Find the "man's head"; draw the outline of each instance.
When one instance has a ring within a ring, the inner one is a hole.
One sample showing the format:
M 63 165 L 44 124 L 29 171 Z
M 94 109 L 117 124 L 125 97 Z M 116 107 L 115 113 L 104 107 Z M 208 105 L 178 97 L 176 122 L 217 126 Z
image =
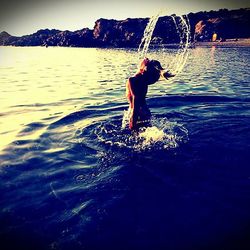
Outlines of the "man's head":
M 155 60 L 151 60 L 147 58 L 145 58 L 140 62 L 139 69 L 140 73 L 143 73 L 147 71 L 151 71 L 151 72 L 155 71 L 159 71 L 164 70 L 159 61 Z
M 143 74 L 146 78 L 148 82 L 148 84 L 152 84 L 159 80 L 161 73 L 163 69 L 159 61 L 155 60 L 149 60 L 148 58 L 144 58 L 141 62 L 139 66 L 139 70 L 141 74 Z

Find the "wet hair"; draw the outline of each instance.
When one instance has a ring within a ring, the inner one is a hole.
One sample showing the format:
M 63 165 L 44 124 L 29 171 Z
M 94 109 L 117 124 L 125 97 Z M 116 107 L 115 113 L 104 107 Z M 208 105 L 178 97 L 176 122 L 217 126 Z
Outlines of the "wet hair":
M 151 61 L 147 64 L 147 68 L 143 74 L 147 77 L 148 84 L 152 84 L 159 80 L 161 73 L 160 71 L 162 68 L 163 67 L 159 68 L 156 66 L 156 62 L 160 64 L 158 61 L 153 60 Z
M 139 72 L 145 76 L 148 84 L 152 84 L 159 80 L 161 74 L 161 70 L 163 70 L 163 69 L 159 61 L 155 60 L 151 60 L 145 57 L 140 63 L 139 66 Z
M 147 78 L 147 84 L 153 84 L 159 80 L 160 76 L 160 72 L 158 71 L 154 71 L 152 72 L 148 71 L 144 74 Z

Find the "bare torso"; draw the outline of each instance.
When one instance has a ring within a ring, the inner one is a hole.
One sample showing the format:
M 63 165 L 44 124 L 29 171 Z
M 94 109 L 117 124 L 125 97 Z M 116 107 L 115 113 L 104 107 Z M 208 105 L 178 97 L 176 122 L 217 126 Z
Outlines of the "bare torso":
M 148 89 L 148 85 L 146 80 L 144 76 L 139 73 L 133 77 L 129 78 L 129 79 L 126 84 L 126 95 L 129 102 L 129 104 L 131 112 L 130 123 L 130 127 L 131 129 L 139 127 L 141 122 L 141 125 L 150 118 L 150 112 L 147 106 L 146 101 L 146 97 Z

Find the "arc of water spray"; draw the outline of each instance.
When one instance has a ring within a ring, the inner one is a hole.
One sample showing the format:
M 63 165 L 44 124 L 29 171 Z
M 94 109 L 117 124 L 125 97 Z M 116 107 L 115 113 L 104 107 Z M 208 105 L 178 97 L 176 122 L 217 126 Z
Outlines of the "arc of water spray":
M 190 35 L 190 25 L 189 21 L 188 16 L 184 16 L 186 17 L 185 19 L 183 15 L 179 17 L 179 26 L 177 23 L 176 18 L 175 16 L 171 16 L 173 20 L 178 36 L 179 34 L 180 40 L 180 44 L 179 48 L 175 57 L 168 66 L 168 69 L 170 69 L 172 73 L 176 75 L 180 73 L 183 69 L 187 60 L 188 56 L 188 50 L 190 43 L 191 38 Z M 152 37 L 154 30 L 160 15 L 164 12 L 162 11 L 157 14 L 151 17 L 145 29 L 144 34 L 138 49 L 139 56 L 139 60 L 143 59 L 147 54 Z
M 161 12 L 155 15 L 150 18 L 148 23 L 144 31 L 144 34 L 138 49 L 139 55 L 139 60 L 145 58 L 150 44 L 154 29 L 161 13 Z M 143 45 L 143 49 L 142 47 Z
M 172 16 L 178 35 L 179 33 L 180 41 L 180 51 L 177 52 L 177 56 L 175 58 L 172 63 L 176 64 L 173 70 L 173 73 L 176 75 L 181 72 L 185 65 L 186 61 L 188 57 L 188 50 L 190 43 L 190 38 L 191 40 L 190 33 L 190 25 L 188 17 L 186 15 L 186 21 L 184 17 L 185 16 L 180 16 L 180 23 L 182 31 L 182 34 L 178 25 L 174 16 Z

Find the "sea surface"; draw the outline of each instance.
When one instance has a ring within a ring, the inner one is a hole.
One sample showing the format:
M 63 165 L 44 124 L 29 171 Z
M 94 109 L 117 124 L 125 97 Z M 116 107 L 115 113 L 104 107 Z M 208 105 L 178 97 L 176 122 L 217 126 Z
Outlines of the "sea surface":
M 226 48 L 213 46 L 209 47 L 197 47 L 189 50 L 185 66 L 177 76 L 167 81 L 161 80 L 149 88 L 147 102 L 153 116 L 152 126 L 135 134 L 128 130 L 126 115 L 128 106 L 125 96 L 125 82 L 137 71 L 138 55 L 137 50 L 115 49 L 40 47 L 0 47 L 0 232 L 1 250 L 32 250 L 87 250 L 98 249 L 141 250 L 166 249 L 170 250 L 237 249 L 250 249 L 250 75 L 250 47 Z M 176 56 L 175 48 L 167 48 L 161 52 L 153 51 L 147 56 L 160 60 L 164 67 L 169 67 Z

